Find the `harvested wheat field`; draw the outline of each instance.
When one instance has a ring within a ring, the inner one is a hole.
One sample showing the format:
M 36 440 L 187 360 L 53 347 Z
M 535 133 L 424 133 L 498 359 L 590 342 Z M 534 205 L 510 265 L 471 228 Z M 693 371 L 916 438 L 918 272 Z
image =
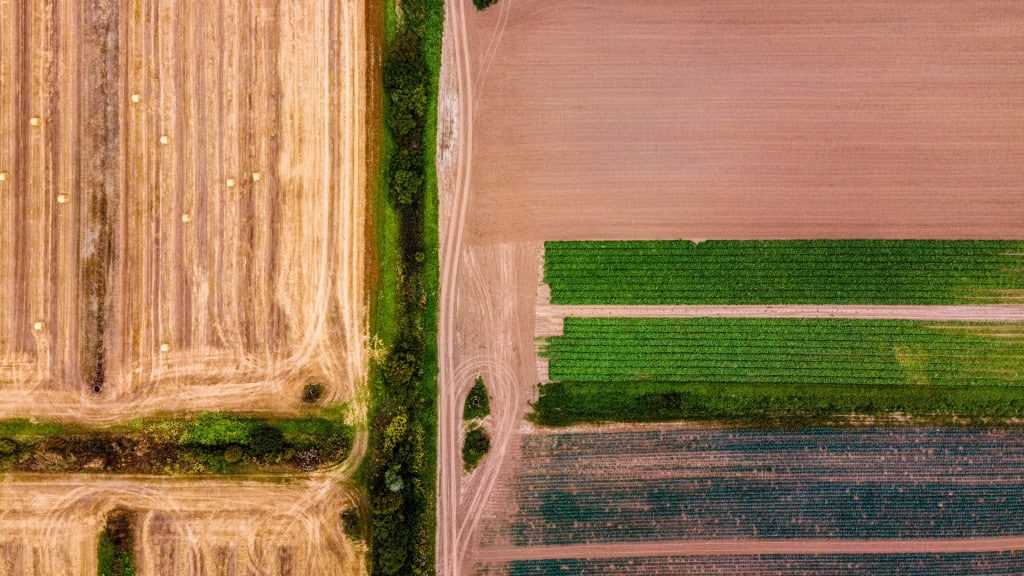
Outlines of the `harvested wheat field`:
M 825 4 L 803 0 L 763 3 L 740 0 L 683 2 L 656 0 L 642 2 L 502 0 L 496 7 L 467 19 L 468 57 L 474 70 L 471 236 L 487 240 L 731 238 L 923 238 L 1020 239 L 1024 233 L 1024 90 L 1024 6 L 1016 2 L 905 2 L 865 1 Z
M 261 2 L 133 0 L 44 1 L 0 0 L 0 418 L 42 418 L 96 425 L 171 412 L 242 411 L 282 417 L 299 414 L 305 384 L 323 384 L 322 404 L 348 403 L 350 424 L 363 418 L 366 368 L 363 267 L 365 161 L 366 7 L 362 0 Z M 366 545 L 345 535 L 340 514 L 363 503 L 341 486 L 366 452 L 365 433 L 355 439 L 350 460 L 326 472 L 287 479 L 273 476 L 193 481 L 131 475 L 5 475 L 0 491 L 0 575 L 96 574 L 98 538 L 106 517 L 115 509 L 129 509 L 136 519 L 134 551 L 139 574 L 365 574 Z
M 1 415 L 65 415 L 104 419 L 168 409 L 239 409 L 287 412 L 297 408 L 304 383 L 324 382 L 330 402 L 350 399 L 365 370 L 363 300 L 364 138 L 363 6 L 361 2 L 161 2 L 154 0 L 52 4 L 16 0 L 0 4 L 0 197 L 3 204 L 0 297 Z
M 847 533 L 825 540 L 808 532 L 781 546 L 772 545 L 773 526 L 738 536 L 685 535 L 670 545 L 656 545 L 646 536 L 567 543 L 525 541 L 546 532 L 574 535 L 588 521 L 614 527 L 619 518 L 602 518 L 599 510 L 620 505 L 642 516 L 658 502 L 635 502 L 634 493 L 656 493 L 672 480 L 659 465 L 668 450 L 641 460 L 628 439 L 610 437 L 612 430 L 636 430 L 620 424 L 585 428 L 619 447 L 602 456 L 615 465 L 565 482 L 533 500 L 540 514 L 523 507 L 539 484 L 529 447 L 562 438 L 523 421 L 548 369 L 541 338 L 561 333 L 564 316 L 811 315 L 899 318 L 1017 320 L 1022 312 L 1015 301 L 998 310 L 968 304 L 962 309 L 865 309 L 862 301 L 844 310 L 781 309 L 731 301 L 727 311 L 667 306 L 627 307 L 550 305 L 543 275 L 544 242 L 553 240 L 1024 239 L 1024 8 L 1015 2 L 850 2 L 845 3 L 651 0 L 645 2 L 505 0 L 480 13 L 468 1 L 448 0 L 438 136 L 442 247 L 439 331 L 439 434 L 438 571 L 445 574 L 666 573 L 860 573 L 898 570 L 920 574 L 957 570 L 995 573 L 1019 560 L 1022 533 L 1017 526 L 1004 525 L 1008 538 L 970 534 L 929 535 L 915 528 L 892 538 L 891 558 L 881 548 Z M 471 474 L 461 469 L 462 403 L 479 375 L 491 391 L 491 450 Z M 564 470 L 577 454 L 570 449 L 552 456 L 551 469 Z M 701 423 L 644 426 L 654 436 Z M 995 440 L 1000 449 L 1018 450 L 1019 438 Z M 1004 488 L 1012 493 L 1020 478 L 1008 472 Z M 714 446 L 689 460 L 715 457 Z M 923 527 L 934 512 L 922 504 Z M 562 503 L 571 510 L 554 522 Z M 997 501 L 999 514 L 1013 508 Z M 615 488 L 622 497 L 600 496 Z
M 295 576 L 310 574 L 365 575 L 366 544 L 345 536 L 340 514 L 358 503 L 330 481 L 312 481 L 292 486 L 236 481 L 127 480 L 129 479 L 66 477 L 40 477 L 3 483 L 0 497 L 0 575 L 96 575 L 97 538 L 107 516 L 115 509 L 131 509 L 136 515 L 137 564 L 140 574 L 242 576 L 252 574 Z

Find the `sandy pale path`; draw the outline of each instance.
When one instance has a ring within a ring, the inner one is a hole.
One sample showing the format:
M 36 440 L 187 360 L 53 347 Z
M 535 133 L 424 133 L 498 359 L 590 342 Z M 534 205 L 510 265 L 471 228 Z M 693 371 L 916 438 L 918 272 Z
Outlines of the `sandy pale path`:
M 516 560 L 536 560 L 582 558 L 608 558 L 766 554 L 899 554 L 992 552 L 1024 549 L 1024 537 L 1000 537 L 967 539 L 895 539 L 845 540 L 826 539 L 810 540 L 760 540 L 756 539 L 710 540 L 598 544 L 496 548 L 482 548 L 477 551 L 479 558 L 491 562 L 506 562 Z

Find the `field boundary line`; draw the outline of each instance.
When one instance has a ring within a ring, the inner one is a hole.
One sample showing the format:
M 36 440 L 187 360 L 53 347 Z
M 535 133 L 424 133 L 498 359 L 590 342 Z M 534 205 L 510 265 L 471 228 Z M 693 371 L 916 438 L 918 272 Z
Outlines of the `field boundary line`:
M 555 305 L 538 301 L 536 331 L 539 337 L 562 336 L 565 317 L 592 318 L 780 318 L 892 320 L 994 322 L 1024 322 L 1024 305 L 778 305 Z
M 490 562 L 506 562 L 518 560 L 543 560 L 648 557 L 783 554 L 899 554 L 994 552 L 1024 549 L 1024 536 L 959 539 L 841 539 L 766 540 L 758 539 L 729 539 L 620 543 L 512 547 L 508 548 L 483 548 L 479 550 L 480 560 Z

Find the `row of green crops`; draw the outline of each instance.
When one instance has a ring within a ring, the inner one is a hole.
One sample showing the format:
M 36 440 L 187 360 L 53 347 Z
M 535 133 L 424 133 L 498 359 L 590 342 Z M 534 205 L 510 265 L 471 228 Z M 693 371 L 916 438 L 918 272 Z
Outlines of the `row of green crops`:
M 544 425 L 568 425 L 580 422 L 625 421 L 713 420 L 770 424 L 782 419 L 821 421 L 847 414 L 885 415 L 899 412 L 938 419 L 1024 416 L 1024 325 L 937 323 L 900 320 L 665 318 L 566 318 L 564 336 L 551 338 L 543 354 L 550 359 L 549 377 L 556 383 L 543 386 L 532 419 Z
M 544 278 L 550 287 L 553 304 L 917 304 L 940 305 L 1012 302 L 1024 296 L 1024 241 L 953 241 L 805 240 L 801 241 L 710 241 L 697 244 L 687 241 L 575 241 L 546 243 Z

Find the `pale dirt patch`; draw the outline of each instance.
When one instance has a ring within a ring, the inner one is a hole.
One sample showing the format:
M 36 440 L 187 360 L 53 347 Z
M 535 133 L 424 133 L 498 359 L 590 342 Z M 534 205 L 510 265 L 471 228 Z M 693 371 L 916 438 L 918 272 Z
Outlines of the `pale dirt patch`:
M 557 305 L 538 303 L 536 310 L 536 337 L 543 338 L 562 335 L 566 317 L 592 318 L 790 318 L 895 319 L 926 321 L 938 321 L 1016 323 L 1024 322 L 1024 306 L 1002 305 L 956 306 L 874 305 Z

